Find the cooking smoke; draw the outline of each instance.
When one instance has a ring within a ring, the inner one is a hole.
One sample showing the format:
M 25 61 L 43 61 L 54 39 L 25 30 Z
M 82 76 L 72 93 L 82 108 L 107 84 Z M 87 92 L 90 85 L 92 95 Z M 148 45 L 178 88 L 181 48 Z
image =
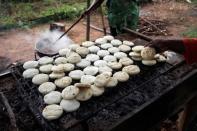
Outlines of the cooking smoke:
M 41 36 L 38 40 L 35 46 L 35 49 L 39 52 L 45 54 L 54 54 L 58 53 L 59 50 L 65 48 L 66 48 L 70 45 L 75 43 L 66 35 L 62 37 L 62 38 L 58 40 L 58 38 L 64 33 L 56 30 L 52 31 L 46 31 L 42 33 L 41 32 Z

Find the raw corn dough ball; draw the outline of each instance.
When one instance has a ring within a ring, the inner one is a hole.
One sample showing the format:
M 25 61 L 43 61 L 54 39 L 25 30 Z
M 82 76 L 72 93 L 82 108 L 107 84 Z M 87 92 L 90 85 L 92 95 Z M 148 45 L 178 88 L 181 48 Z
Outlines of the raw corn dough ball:
M 88 75 L 92 75 L 93 76 L 97 74 L 98 72 L 98 67 L 92 66 L 87 66 L 89 67 L 84 68 L 83 73 L 84 71 L 84 74 Z
M 75 86 L 81 90 L 82 89 L 90 88 L 92 86 L 90 84 L 80 83 L 75 83 L 75 85 L 73 86 Z
M 166 62 L 167 59 L 162 55 L 161 54 L 157 60 L 159 62 Z
M 111 44 L 114 46 L 118 46 L 122 44 L 122 42 L 120 40 L 116 39 L 115 39 L 111 41 Z
M 64 57 L 60 57 L 56 58 L 54 62 L 55 62 L 56 65 L 60 64 L 64 64 L 67 63 L 67 59 Z
M 63 100 L 60 102 L 60 106 L 62 107 L 64 111 L 68 112 L 72 112 L 77 110 L 78 108 L 79 110 L 80 104 L 81 103 L 74 99 L 72 100 Z
M 94 66 L 99 67 L 108 65 L 106 64 L 108 63 L 104 60 L 98 60 L 94 62 Z
M 99 50 L 97 53 L 98 56 L 103 57 L 110 54 L 109 51 L 105 50 Z
M 51 72 L 53 73 L 49 74 L 49 77 L 52 79 L 56 79 L 61 78 L 65 76 L 65 73 L 64 72 L 60 73 Z
M 156 50 L 153 48 L 149 47 L 145 47 L 141 52 L 141 57 L 142 55 L 143 60 L 153 60 L 155 55 L 156 55 Z
M 44 98 L 44 102 L 47 104 L 55 104 L 60 103 L 60 102 L 62 98 L 61 93 L 57 91 L 51 91 L 51 92 L 45 95 Z
M 41 85 L 42 83 L 50 81 L 49 80 L 49 76 L 46 74 L 38 74 L 34 76 L 32 80 L 32 83 L 37 85 Z
M 128 73 L 130 75 L 135 75 L 140 73 L 140 68 L 136 65 L 130 65 L 125 67 L 121 70 L 124 72 Z
M 121 58 L 127 57 L 127 54 L 122 52 L 117 52 L 113 55 L 118 59 L 122 59 Z
M 138 45 L 139 46 L 135 46 L 131 49 L 135 52 L 141 52 L 144 48 L 144 46 Z
M 126 45 L 121 45 L 118 47 L 120 51 L 125 52 L 127 52 L 131 50 L 131 47 Z
M 129 46 L 134 46 L 134 43 L 130 41 L 123 41 L 123 44 Z
M 104 87 L 98 87 L 94 85 L 91 85 L 91 88 L 93 96 L 101 96 L 104 92 L 105 91 Z
M 46 64 L 48 65 L 43 65 L 39 67 L 39 70 L 43 73 L 51 73 L 53 71 L 51 70 L 53 66 L 52 64 Z
M 123 66 L 127 66 L 133 64 L 133 60 L 127 57 L 123 57 L 125 58 L 121 58 L 119 61 L 119 64 L 120 62 Z
M 80 82 L 84 84 L 93 84 L 96 78 L 95 76 L 89 75 L 83 75 L 81 78 Z
M 78 63 L 75 65 L 81 68 L 86 68 L 84 67 L 90 66 L 91 62 L 89 60 L 83 59 Z
M 62 56 L 66 56 L 70 54 L 71 53 L 71 49 L 65 48 L 60 50 L 59 51 L 59 55 Z
M 93 46 L 95 43 L 91 41 L 86 41 L 82 43 L 82 46 L 87 47 Z
M 64 72 L 64 67 L 61 63 L 60 65 L 54 65 L 51 69 L 52 71 L 56 73 L 60 73 Z
M 24 69 L 34 68 L 38 67 L 39 62 L 37 61 L 28 61 L 24 63 L 23 66 Z
M 67 64 L 63 64 L 64 70 L 66 72 L 68 72 L 74 70 L 75 66 L 74 65 L 70 63 L 65 63 Z
M 129 57 L 130 55 L 132 59 L 136 61 L 141 61 L 142 59 L 141 54 L 138 52 L 130 52 L 129 55 Z
M 53 58 L 46 56 L 42 57 L 38 60 L 38 61 L 40 65 L 52 64 L 53 62 Z
M 107 49 L 112 47 L 114 46 L 110 43 L 105 43 L 107 44 L 102 44 L 101 47 L 103 49 Z
M 108 41 L 110 41 L 114 40 L 114 37 L 110 35 L 105 35 L 107 36 L 102 37 Z
M 152 66 L 156 64 L 157 63 L 156 60 L 142 60 L 142 64 L 149 66 Z
M 69 78 L 70 77 L 75 80 L 80 80 L 81 78 L 84 74 L 84 72 L 80 70 L 73 70 L 75 71 L 71 71 L 69 74 Z
M 50 92 L 55 90 L 56 89 L 56 85 L 52 82 L 46 82 L 42 84 L 41 84 L 38 89 L 40 93 L 45 94 L 51 93 Z
M 131 52 L 130 51 L 129 56 L 134 57 L 141 57 L 141 54 L 136 52 Z
M 113 54 L 120 51 L 120 49 L 116 47 L 112 47 L 108 49 L 109 52 Z
M 102 74 L 96 76 L 96 78 L 94 82 L 94 85 L 98 87 L 105 87 L 108 82 L 110 79 L 110 75 L 106 73 L 102 73 Z
M 112 77 L 111 77 L 106 86 L 107 87 L 116 87 L 118 83 L 118 80 L 116 78 Z
M 63 99 L 67 100 L 72 99 L 73 99 L 77 96 L 79 92 L 79 88 L 76 87 L 72 85 L 67 87 L 62 91 L 62 95 Z
M 57 87 L 64 88 L 68 86 L 72 83 L 72 78 L 67 76 L 60 78 L 55 80 L 54 82 Z
M 111 68 L 116 70 L 121 68 L 122 66 L 122 64 L 118 62 L 108 62 L 108 66 Z
M 36 75 L 39 74 L 39 70 L 38 69 L 30 68 L 26 70 L 23 72 L 23 77 L 26 78 L 32 78 Z
M 158 59 L 160 56 L 160 54 L 157 54 L 153 57 L 156 59 Z
M 112 72 L 113 71 L 110 67 L 106 66 L 102 66 L 100 67 L 99 68 L 99 72 L 100 74 L 106 72 Z
M 115 56 L 111 55 L 107 55 L 102 59 L 105 60 L 107 62 L 113 62 L 117 61 L 117 58 Z
M 81 56 L 78 54 L 73 52 L 71 53 L 70 54 L 67 58 L 67 61 L 72 64 L 75 64 L 81 61 Z M 78 49 L 78 48 L 77 47 L 77 49 Z
M 100 47 L 96 46 L 90 46 L 92 47 L 88 47 L 89 51 L 92 53 L 97 53 L 100 49 Z
M 89 54 L 86 56 L 86 60 L 93 62 L 99 60 L 100 58 L 98 55 L 94 54 Z
M 99 38 L 95 40 L 95 43 L 99 44 L 103 44 L 107 43 L 107 40 L 103 38 Z
M 76 47 L 76 52 L 83 57 L 84 57 L 89 53 L 89 49 L 85 47 L 78 47 L 77 49 Z
M 79 90 L 79 93 L 76 97 L 77 100 L 81 101 L 85 101 L 89 100 L 92 96 L 92 94 L 93 96 L 92 91 L 90 87 L 92 86 L 88 84 L 84 84 L 78 83 L 74 85 L 79 88 L 80 92 Z
M 100 74 L 105 74 L 111 77 L 112 76 L 112 72 L 104 72 Z
M 43 117 L 48 120 L 54 120 L 59 118 L 63 113 L 63 108 L 61 106 L 54 104 L 50 105 L 49 105 L 45 107 L 42 113 Z
M 76 97 L 77 100 L 81 101 L 85 101 L 89 100 L 92 96 L 93 95 L 92 92 L 91 88 L 90 88 L 86 90 L 81 90 L 77 96 Z
M 71 51 L 76 51 L 76 47 L 77 48 L 81 46 L 77 44 L 71 44 L 70 46 L 69 44 L 69 49 L 73 50 Z
M 116 72 L 113 76 L 115 78 L 120 82 L 127 82 L 125 81 L 129 80 L 129 76 L 126 72 L 118 71 L 120 72 Z
M 141 61 L 143 59 L 140 57 L 130 57 L 135 61 Z

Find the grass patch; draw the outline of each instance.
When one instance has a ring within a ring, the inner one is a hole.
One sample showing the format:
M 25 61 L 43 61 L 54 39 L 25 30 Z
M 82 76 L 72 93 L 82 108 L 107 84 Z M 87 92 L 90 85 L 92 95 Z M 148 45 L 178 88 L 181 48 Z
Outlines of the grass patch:
M 187 31 L 182 33 L 182 34 L 184 37 L 197 38 L 197 27 L 193 27 L 195 28 L 191 28 L 187 30 Z
M 62 19 L 72 20 L 72 19 L 77 17 L 85 10 L 86 6 L 86 2 L 83 0 L 78 0 L 74 2 L 73 1 L 65 0 L 58 1 L 56 0 L 41 0 L 43 1 L 33 2 L 29 2 L 25 3 L 21 2 L 11 2 L 0 4 L 0 25 L 6 27 L 11 27 L 36 24 L 37 23 L 43 23 L 55 20 Z

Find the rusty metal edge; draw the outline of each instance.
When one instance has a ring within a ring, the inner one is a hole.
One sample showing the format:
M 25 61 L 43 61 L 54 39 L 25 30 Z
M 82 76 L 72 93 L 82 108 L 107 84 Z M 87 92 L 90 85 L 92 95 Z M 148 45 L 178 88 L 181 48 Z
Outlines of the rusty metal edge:
M 0 79 L 11 76 L 11 70 L 9 69 L 7 69 L 1 72 L 0 73 Z

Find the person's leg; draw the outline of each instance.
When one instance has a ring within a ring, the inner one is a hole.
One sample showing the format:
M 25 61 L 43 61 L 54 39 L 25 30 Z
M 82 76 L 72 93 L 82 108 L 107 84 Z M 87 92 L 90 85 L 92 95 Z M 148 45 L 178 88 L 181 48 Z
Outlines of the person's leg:
M 127 18 L 126 22 L 126 26 L 131 29 L 135 30 L 137 28 L 139 19 L 139 6 L 137 2 L 132 1 L 130 4 L 130 7 L 126 20 Z
M 112 36 L 117 36 L 116 28 L 114 28 L 110 26 L 110 32 Z

